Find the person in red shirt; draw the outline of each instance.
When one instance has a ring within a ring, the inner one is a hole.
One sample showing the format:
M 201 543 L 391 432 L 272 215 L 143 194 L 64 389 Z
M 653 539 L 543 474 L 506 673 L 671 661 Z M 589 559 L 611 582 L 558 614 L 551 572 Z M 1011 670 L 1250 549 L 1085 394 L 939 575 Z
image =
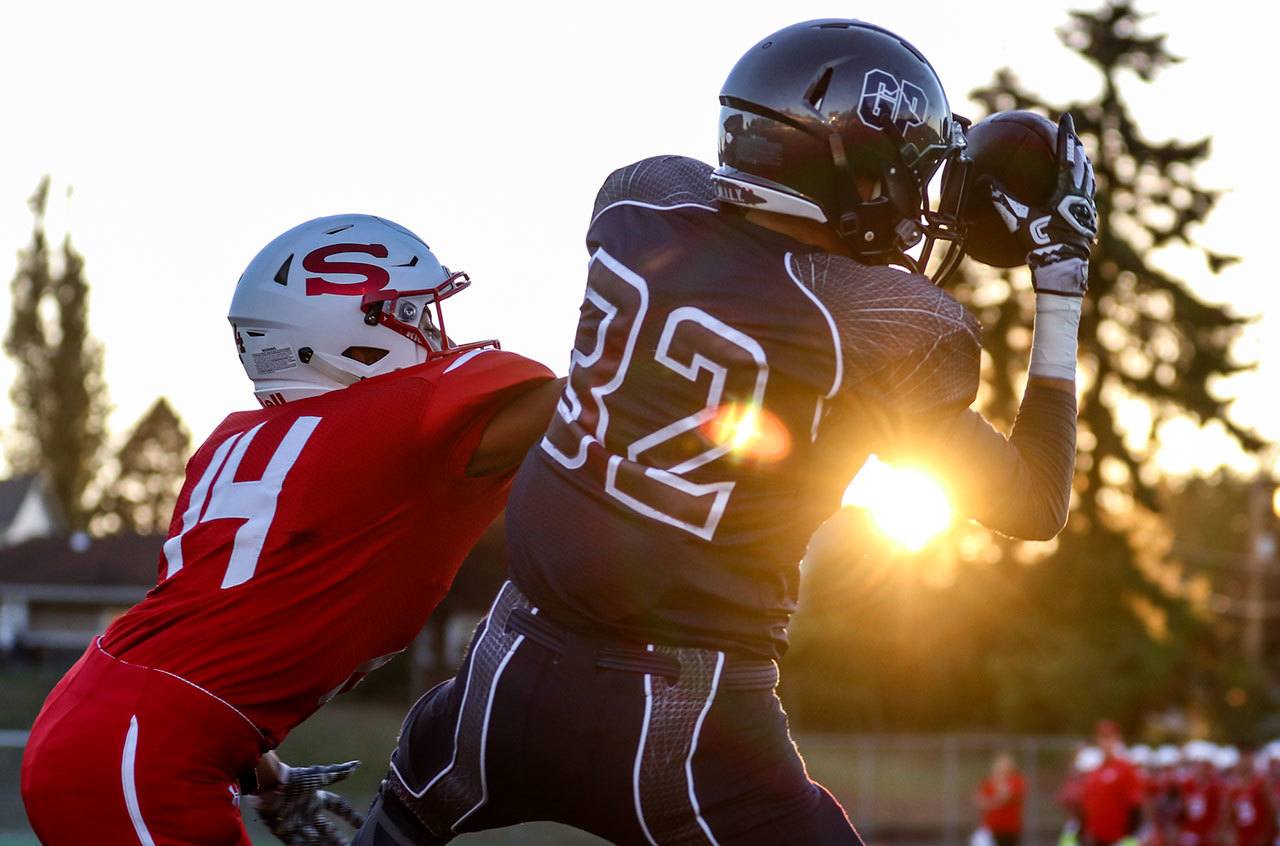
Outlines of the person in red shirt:
M 1123 757 L 1124 748 L 1118 726 L 1109 720 L 1099 723 L 1096 734 L 1098 745 L 1104 756 L 1101 764 L 1085 777 L 1082 797 L 1083 826 L 1082 831 L 1084 842 L 1093 846 L 1109 846 L 1136 835 L 1142 823 L 1142 810 L 1144 790 L 1141 778 L 1133 765 Z
M 1147 779 L 1148 806 L 1151 824 L 1150 846 L 1173 846 L 1176 839 L 1176 825 L 1180 802 L 1178 769 L 1181 762 L 1180 752 L 1173 745 L 1163 745 L 1153 752 L 1150 775 Z
M 324 809 L 353 814 L 320 788 L 349 772 L 355 765 L 290 769 L 269 753 L 310 713 L 407 647 L 445 593 L 466 553 L 501 510 L 517 463 L 546 428 L 562 386 L 543 365 L 498 349 L 496 341 L 456 346 L 445 333 L 440 302 L 470 284 L 465 274 L 448 272 L 416 234 L 367 214 L 316 219 L 286 232 L 261 251 L 238 282 L 229 315 L 241 359 L 263 408 L 230 414 L 192 456 L 158 565 L 159 582 L 146 598 L 113 623 L 51 692 L 33 726 L 23 763 L 21 787 L 31 825 L 44 845 L 249 844 L 238 808 L 239 790 L 257 786 L 259 809 L 271 829 L 286 842 L 342 843 Z
M 1212 846 L 1216 841 L 1222 819 L 1223 805 L 1223 789 L 1212 761 L 1207 754 L 1191 764 L 1190 770 L 1179 785 L 1181 801 L 1178 824 L 1177 846 Z
M 1275 811 L 1264 774 L 1257 768 L 1253 752 L 1246 751 L 1241 754 L 1240 760 L 1228 784 L 1227 791 L 1227 802 L 1230 825 L 1235 837 L 1235 846 L 1271 846 L 1277 834 Z
M 1024 778 L 1017 770 L 1012 755 L 1002 752 L 994 758 L 990 774 L 980 785 L 976 799 L 982 814 L 982 826 L 990 832 L 997 846 L 1017 846 L 1021 840 L 1023 824 L 1022 814 L 1026 790 Z

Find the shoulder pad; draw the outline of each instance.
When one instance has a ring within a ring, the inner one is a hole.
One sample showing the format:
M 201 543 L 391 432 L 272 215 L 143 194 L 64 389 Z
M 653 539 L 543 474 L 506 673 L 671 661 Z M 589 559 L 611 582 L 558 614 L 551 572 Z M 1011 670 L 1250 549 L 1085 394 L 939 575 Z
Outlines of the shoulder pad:
M 977 392 L 982 331 L 977 319 L 948 294 L 921 275 L 881 266 L 868 266 L 842 256 L 817 252 L 792 256 L 791 267 L 798 283 L 810 290 L 830 316 L 842 347 L 845 389 L 873 393 L 879 401 L 907 410 L 923 411 L 940 405 L 971 404 Z
M 620 203 L 640 204 L 667 208 L 680 205 L 700 205 L 715 209 L 716 199 L 711 179 L 712 167 L 695 159 L 672 155 L 664 155 L 645 159 L 615 171 L 607 178 L 597 194 L 592 217 L 593 222 L 605 210 Z

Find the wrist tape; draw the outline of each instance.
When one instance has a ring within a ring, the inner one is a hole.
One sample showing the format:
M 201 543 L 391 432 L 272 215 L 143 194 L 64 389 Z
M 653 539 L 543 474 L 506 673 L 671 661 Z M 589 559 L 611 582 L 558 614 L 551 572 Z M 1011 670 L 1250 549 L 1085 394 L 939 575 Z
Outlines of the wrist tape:
M 1078 334 L 1083 300 L 1079 297 L 1042 293 L 1037 293 L 1036 298 L 1036 311 L 1029 369 L 1031 376 L 1075 380 L 1077 362 Z

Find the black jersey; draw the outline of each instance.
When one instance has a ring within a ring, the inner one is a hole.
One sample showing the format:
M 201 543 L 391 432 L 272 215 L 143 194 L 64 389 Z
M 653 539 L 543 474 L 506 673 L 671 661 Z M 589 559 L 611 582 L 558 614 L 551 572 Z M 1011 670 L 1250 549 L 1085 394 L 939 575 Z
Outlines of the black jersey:
M 839 507 L 843 491 L 873 445 L 859 440 L 858 414 L 918 415 L 969 406 L 978 390 L 979 324 L 956 301 L 921 276 L 886 267 L 867 267 L 749 223 L 737 211 L 716 205 L 706 164 L 675 156 L 640 161 L 611 175 L 599 193 L 587 238 L 591 262 L 567 386 L 546 437 L 527 456 L 510 495 L 507 514 L 512 579 L 545 613 L 567 624 L 633 639 L 777 655 L 785 649 L 787 624 L 796 604 L 800 561 L 813 530 Z

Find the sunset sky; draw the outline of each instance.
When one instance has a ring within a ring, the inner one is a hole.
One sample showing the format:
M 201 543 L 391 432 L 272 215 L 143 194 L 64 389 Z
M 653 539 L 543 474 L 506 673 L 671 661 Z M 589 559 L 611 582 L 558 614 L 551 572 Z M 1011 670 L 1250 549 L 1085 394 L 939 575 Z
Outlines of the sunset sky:
M 565 370 L 587 260 L 582 240 L 596 189 L 611 169 L 665 151 L 714 161 L 718 87 L 736 58 L 764 34 L 802 19 L 853 14 L 900 32 L 931 58 L 960 113 L 977 112 L 965 95 L 1004 64 L 1051 100 L 1090 96 L 1099 79 L 1054 36 L 1068 5 L 974 0 L 964 3 L 695 3 L 491 4 L 471 3 L 21 3 L 0 12 L 0 56 L 5 118 L 0 178 L 0 326 L 7 322 L 14 255 L 30 238 L 27 200 L 43 173 L 54 176 L 50 230 L 72 233 L 93 287 L 91 330 L 105 344 L 112 431 L 122 434 L 158 395 L 168 396 L 199 441 L 226 412 L 254 404 L 224 317 L 233 286 L 252 254 L 279 232 L 307 218 L 341 212 L 376 212 L 421 233 L 444 264 L 470 272 L 475 287 L 447 305 L 451 334 L 461 338 L 498 336 L 506 347 Z M 1246 261 L 1214 279 L 1194 257 L 1175 251 L 1161 257 L 1166 266 L 1187 276 L 1204 296 L 1258 317 L 1237 346 L 1240 359 L 1261 362 L 1257 372 L 1219 386 L 1237 401 L 1236 419 L 1279 441 L 1280 300 L 1269 246 L 1278 186 L 1270 145 L 1279 121 L 1260 67 L 1275 51 L 1271 27 L 1251 26 L 1244 2 L 1217 2 L 1208 16 L 1201 4 L 1148 1 L 1148 31 L 1169 33 L 1170 49 L 1188 59 L 1147 88 L 1134 81 L 1126 92 L 1151 139 L 1214 137 L 1214 158 L 1199 172 L 1204 185 L 1230 190 L 1200 237 L 1217 251 L 1241 254 Z M 1245 466 L 1223 437 L 1174 423 L 1165 433 L 1165 466 L 1180 471 L 1226 461 Z M 7 397 L 0 399 L 0 432 L 13 424 Z M 0 386 L 11 384 L 13 365 L 0 358 Z

